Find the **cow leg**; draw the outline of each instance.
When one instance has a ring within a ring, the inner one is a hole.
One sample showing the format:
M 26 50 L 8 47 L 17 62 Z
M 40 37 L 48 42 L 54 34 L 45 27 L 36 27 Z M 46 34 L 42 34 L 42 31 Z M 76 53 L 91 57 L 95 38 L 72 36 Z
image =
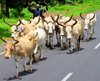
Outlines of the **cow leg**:
M 51 36 L 49 34 L 49 45 L 51 45 Z
M 53 40 L 53 35 L 51 38 L 51 45 L 52 43 L 51 48 L 54 49 Z
M 69 48 L 67 41 L 68 42 L 67 38 L 66 37 L 66 41 L 65 46 L 67 48 Z M 70 40 L 69 39 L 69 41 L 70 41 Z
M 33 61 L 37 62 L 38 60 L 39 62 L 39 59 L 35 57 L 35 53 L 33 53 L 32 58 L 33 56 Z
M 21 57 L 18 58 L 17 56 L 17 60 L 15 56 L 14 56 L 15 63 L 16 69 L 16 73 L 14 77 L 17 78 L 18 76 L 18 62 L 20 58 Z
M 89 31 L 87 29 L 87 41 L 89 41 Z
M 61 50 L 63 50 L 64 49 L 63 44 L 63 37 L 61 35 Z
M 48 44 L 48 33 L 46 36 L 46 42 L 45 46 L 49 45 Z
M 26 57 L 24 57 L 23 60 L 23 64 L 24 72 L 27 72 L 26 65 Z
M 73 51 L 73 41 L 71 41 L 71 46 L 70 53 L 74 52 Z
M 57 44 L 60 44 L 59 39 L 59 34 L 56 30 L 56 34 Z
M 78 40 L 76 38 L 75 43 L 75 51 L 78 51 Z
M 34 61 L 39 61 L 35 56 L 36 53 L 38 48 L 38 44 L 36 44 L 36 46 L 34 50 L 33 57 L 33 61 L 36 60 Z
M 39 59 L 42 60 L 43 58 L 43 46 L 40 47 L 40 52 Z
M 29 57 L 30 61 L 29 73 L 30 72 L 32 72 L 32 53 Z
M 91 28 L 90 35 L 90 39 L 93 39 L 93 30 L 94 30 L 92 26 Z

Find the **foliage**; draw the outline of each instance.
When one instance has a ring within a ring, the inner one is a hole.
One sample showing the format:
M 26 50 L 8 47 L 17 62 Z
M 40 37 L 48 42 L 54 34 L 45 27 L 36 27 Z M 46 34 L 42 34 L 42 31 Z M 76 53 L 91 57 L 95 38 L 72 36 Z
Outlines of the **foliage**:
M 78 0 L 78 3 L 81 4 L 83 3 L 83 0 Z

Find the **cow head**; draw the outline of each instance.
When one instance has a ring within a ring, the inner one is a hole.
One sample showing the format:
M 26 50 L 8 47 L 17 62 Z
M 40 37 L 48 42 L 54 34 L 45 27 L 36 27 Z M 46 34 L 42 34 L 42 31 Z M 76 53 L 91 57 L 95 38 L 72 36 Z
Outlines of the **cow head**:
M 4 36 L 0 37 L 0 39 L 6 43 L 6 48 L 5 46 L 6 52 L 5 59 L 9 59 L 10 58 L 13 53 L 14 55 L 15 49 L 15 44 L 16 44 L 20 41 L 15 40 L 14 42 L 8 42 L 4 39 L 2 37 Z
M 3 17 L 3 21 L 11 27 L 11 31 L 15 32 L 19 31 L 18 30 L 17 31 L 18 27 L 21 23 L 15 24 L 10 24 L 5 21 Z M 13 39 L 14 35 L 13 32 L 11 36 Z
M 85 25 L 84 29 L 87 30 L 88 30 L 88 27 L 92 25 L 92 21 L 90 20 L 94 19 L 95 15 L 94 13 L 94 16 L 91 18 L 85 18 L 82 16 L 82 12 L 81 11 L 80 16 L 84 21 Z
M 21 32 L 14 32 L 7 29 L 7 31 L 11 32 L 12 34 L 13 32 L 14 37 L 13 35 L 13 39 L 17 39 L 19 37 L 23 36 L 23 32 L 24 30 L 19 31 Z

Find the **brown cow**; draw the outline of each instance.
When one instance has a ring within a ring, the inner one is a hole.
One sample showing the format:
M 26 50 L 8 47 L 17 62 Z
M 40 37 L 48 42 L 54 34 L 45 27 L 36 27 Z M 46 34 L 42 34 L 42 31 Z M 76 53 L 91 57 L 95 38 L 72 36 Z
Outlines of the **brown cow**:
M 30 63 L 29 72 L 32 72 L 32 55 L 34 51 L 33 47 L 34 48 L 36 44 L 35 42 L 35 38 L 37 35 L 34 36 L 29 34 L 23 37 L 20 37 L 16 40 L 13 42 L 9 42 L 5 40 L 1 37 L 0 38 L 0 39 L 6 43 L 6 48 L 5 46 L 6 52 L 5 59 L 9 59 L 13 54 L 16 66 L 16 72 L 15 77 L 18 77 L 18 62 L 22 57 L 23 59 L 23 67 L 25 72 L 27 72 L 26 65 L 26 57 L 29 57 L 30 59 Z

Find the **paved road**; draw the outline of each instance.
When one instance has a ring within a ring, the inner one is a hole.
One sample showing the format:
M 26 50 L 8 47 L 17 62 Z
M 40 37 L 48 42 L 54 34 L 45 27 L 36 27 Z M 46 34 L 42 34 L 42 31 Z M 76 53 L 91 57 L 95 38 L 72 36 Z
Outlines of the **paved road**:
M 73 51 L 75 52 L 71 54 L 69 54 L 69 50 L 67 49 L 61 51 L 59 46 L 58 48 L 56 44 L 56 39 L 54 35 L 54 40 L 55 49 L 44 49 L 44 59 L 42 61 L 36 62 L 33 63 L 33 69 L 32 73 L 25 73 L 23 70 L 22 63 L 23 65 L 23 60 L 20 60 L 19 63 L 19 77 L 15 79 L 14 77 L 15 73 L 15 63 L 13 57 L 12 57 L 8 60 L 4 59 L 4 55 L 1 59 L 0 57 L 0 81 L 100 81 L 100 63 L 100 55 L 99 51 L 100 47 L 99 48 L 100 38 L 100 26 L 99 28 L 100 21 L 99 23 L 100 17 L 100 11 L 96 12 L 97 16 L 97 20 L 98 20 L 96 25 L 95 26 L 95 32 L 94 39 L 89 41 L 90 42 L 85 41 L 83 44 L 81 41 L 81 50 L 77 52 Z M 0 53 L 6 50 L 4 48 L 6 44 L 5 45 L 4 43 L 0 45 Z M 28 70 L 29 66 L 29 60 L 27 57 L 27 65 L 26 67 Z M 86 36 L 86 32 L 84 30 L 85 34 Z M 38 52 L 36 55 L 38 56 Z

